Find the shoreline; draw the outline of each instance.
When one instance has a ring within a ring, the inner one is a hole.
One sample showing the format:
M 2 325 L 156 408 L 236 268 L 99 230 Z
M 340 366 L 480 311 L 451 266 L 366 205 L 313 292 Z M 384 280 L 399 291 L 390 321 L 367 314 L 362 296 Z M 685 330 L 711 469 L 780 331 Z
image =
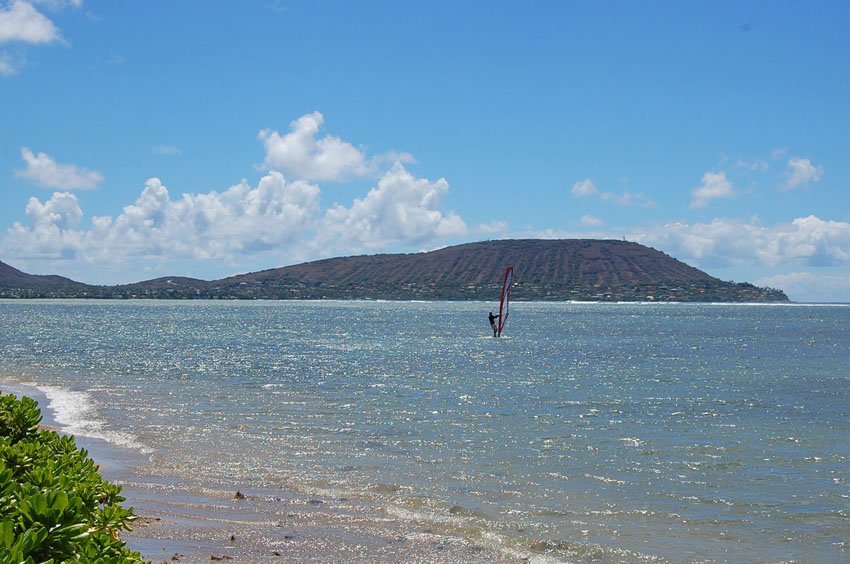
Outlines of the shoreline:
M 496 562 L 561 561 L 541 554 L 526 554 L 501 547 L 498 539 L 480 538 L 478 542 L 436 529 L 431 522 L 401 520 L 364 501 L 344 498 L 329 499 L 290 491 L 253 489 L 249 483 L 239 492 L 195 488 L 177 479 L 164 478 L 151 471 L 148 456 L 100 438 L 74 435 L 77 446 L 86 450 L 106 480 L 122 486 L 123 506 L 132 507 L 137 518 L 131 531 L 124 532 L 121 537 L 127 546 L 152 562 L 208 562 L 213 561 L 248 562 L 271 561 L 280 558 L 288 562 L 375 562 L 430 561 Z M 17 396 L 26 395 L 37 401 L 43 417 L 41 425 L 60 434 L 67 434 L 49 406 L 50 400 L 42 390 L 25 384 L 3 381 L 0 390 Z

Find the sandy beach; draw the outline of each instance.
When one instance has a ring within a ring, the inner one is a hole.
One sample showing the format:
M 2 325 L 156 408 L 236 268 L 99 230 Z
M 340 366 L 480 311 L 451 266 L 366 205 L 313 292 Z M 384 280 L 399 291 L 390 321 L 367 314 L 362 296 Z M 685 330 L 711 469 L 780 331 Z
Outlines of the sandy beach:
M 254 490 L 248 483 L 243 491 L 202 490 L 146 472 L 149 461 L 147 456 L 96 438 L 75 436 L 78 447 L 87 450 L 107 481 L 121 485 L 126 507 L 132 507 L 137 518 L 132 530 L 121 535 L 128 546 L 153 562 L 265 562 L 279 559 L 289 562 L 520 562 L 529 558 L 494 545 L 495 540 L 482 538 L 477 542 L 437 529 L 434 525 L 398 519 L 363 501 L 344 498 L 329 499 L 295 492 Z M 47 397 L 38 389 L 14 383 L 3 383 L 2 392 L 28 396 L 38 401 L 43 417 L 42 426 L 61 433 L 62 427 L 54 418 Z
M 206 562 L 220 560 L 239 562 L 264 562 L 279 558 L 288 562 L 516 562 L 523 561 L 490 548 L 422 526 L 403 525 L 392 519 L 369 515 L 365 508 L 344 499 L 328 500 L 291 495 L 246 494 L 223 497 L 196 495 L 165 488 L 159 490 L 127 484 L 124 492 L 140 517 L 134 530 L 122 536 L 128 545 L 153 561 Z

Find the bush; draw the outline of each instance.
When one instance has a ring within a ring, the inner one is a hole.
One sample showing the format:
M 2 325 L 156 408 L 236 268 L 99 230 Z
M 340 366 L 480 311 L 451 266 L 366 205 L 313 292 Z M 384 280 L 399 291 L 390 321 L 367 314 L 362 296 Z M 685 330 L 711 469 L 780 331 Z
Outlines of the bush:
M 143 562 L 139 554 L 128 549 L 118 536 L 121 531 L 130 529 L 130 524 L 135 518 L 131 509 L 125 509 L 119 504 L 126 499 L 120 495 L 121 488 L 103 480 L 86 450 L 77 448 L 73 438 L 38 428 L 42 416 L 34 400 L 24 397 L 19 400 L 13 396 L 0 394 L 0 564 L 14 563 L 89 562 Z

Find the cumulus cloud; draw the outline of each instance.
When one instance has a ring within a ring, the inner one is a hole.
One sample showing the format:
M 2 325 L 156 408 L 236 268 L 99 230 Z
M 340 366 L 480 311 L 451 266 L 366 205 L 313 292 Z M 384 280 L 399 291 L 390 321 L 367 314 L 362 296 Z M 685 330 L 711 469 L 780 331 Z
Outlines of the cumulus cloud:
M 617 194 L 610 192 L 600 192 L 592 180 L 588 178 L 575 183 L 571 189 L 571 193 L 576 197 L 582 198 L 591 196 L 598 197 L 601 201 L 627 207 L 637 206 L 640 207 L 653 207 L 657 204 L 643 193 L 632 193 L 625 191 L 621 194 Z
M 30 198 L 26 208 L 26 215 L 29 220 L 29 226 L 25 226 L 17 222 L 10 228 L 3 243 L 4 255 L 12 255 L 24 258 L 60 258 L 74 255 L 82 246 L 85 232 L 75 229 L 84 215 L 74 194 L 65 192 L 57 192 L 43 204 L 36 198 Z
M 786 173 L 786 179 L 782 189 L 789 190 L 793 190 L 801 186 L 816 182 L 822 178 L 824 171 L 822 167 L 813 165 L 809 159 L 805 158 L 791 158 L 788 162 Z
M 748 222 L 732 219 L 716 219 L 709 223 L 688 224 L 684 223 L 674 223 L 631 235 L 634 240 L 666 251 L 682 260 L 695 262 L 704 266 L 731 266 L 748 265 L 777 266 L 783 264 L 805 264 L 811 266 L 826 266 L 850 263 L 850 223 L 837 221 L 827 221 L 812 215 L 795 219 L 791 223 L 766 226 L 755 220 Z
M 32 44 L 46 44 L 61 40 L 60 34 L 53 22 L 35 9 L 31 3 L 21 0 L 15 0 L 4 9 L 0 9 L 0 44 L 11 42 L 20 42 Z
M 142 193 L 135 203 L 124 208 L 123 212 L 112 222 L 96 218 L 96 235 L 103 237 L 108 249 L 119 248 L 135 254 L 148 253 L 178 255 L 197 259 L 224 258 L 233 253 L 267 250 L 291 241 L 311 220 L 319 205 L 319 187 L 303 181 L 288 183 L 280 172 L 271 172 L 260 180 L 257 188 L 251 188 L 245 180 L 221 193 L 184 194 L 178 199 L 172 200 L 166 187 L 156 178 L 148 179 Z
M 455 213 L 441 211 L 441 198 L 447 193 L 449 186 L 445 179 L 441 178 L 434 182 L 415 177 L 398 162 L 394 167 L 383 175 L 376 186 L 363 198 L 355 200 L 350 208 L 336 205 L 327 210 L 322 225 L 320 242 L 335 248 L 373 249 L 394 243 L 421 244 L 433 239 L 463 235 L 468 231 L 465 222 Z
M 369 172 L 364 153 L 338 137 L 327 135 L 317 139 L 318 132 L 324 121 L 323 115 L 318 112 L 302 116 L 290 123 L 290 133 L 283 135 L 265 128 L 258 135 L 266 150 L 265 165 L 270 168 L 279 168 L 299 178 L 314 180 L 341 181 L 352 177 L 361 176 Z
M 137 200 L 124 208 L 117 217 L 93 216 L 91 230 L 77 230 L 82 214 L 76 196 L 70 193 L 56 193 L 44 203 L 32 198 L 27 206 L 28 226 L 17 223 L 10 229 L 4 242 L 4 252 L 19 256 L 75 256 L 89 261 L 98 260 L 108 261 L 136 257 L 182 257 L 196 259 L 227 258 L 235 254 L 255 252 L 277 248 L 294 239 L 313 220 L 319 209 L 319 187 L 303 181 L 288 183 L 280 172 L 272 172 L 261 179 L 257 187 L 252 189 L 245 180 L 221 193 L 183 194 L 179 199 L 172 199 L 167 189 L 157 177 L 149 179 Z
M 63 258 L 76 259 L 76 264 L 97 264 L 99 271 L 116 270 L 117 266 L 132 260 L 136 270 L 173 261 L 214 260 L 236 265 L 252 264 L 264 257 L 263 261 L 290 259 L 307 260 L 344 251 L 367 252 L 397 244 L 431 246 L 443 239 L 467 233 L 466 224 L 456 213 L 441 211 L 441 200 L 449 190 L 445 178 L 434 181 L 415 177 L 399 163 L 381 177 L 376 186 L 363 198 L 354 200 L 350 207 L 336 205 L 322 213 L 319 186 L 304 180 L 287 181 L 282 173 L 270 170 L 254 188 L 244 180 L 222 192 L 173 195 L 159 178 L 149 179 L 134 202 L 124 207 L 117 216 L 94 216 L 85 228 L 79 202 L 72 192 L 57 192 L 44 202 L 31 197 L 26 211 L 27 221 L 14 223 L 0 243 L 0 256 L 27 259 Z
M 290 123 L 290 132 L 284 135 L 266 128 L 258 133 L 258 137 L 262 142 L 266 151 L 264 163 L 267 169 L 280 169 L 296 178 L 315 181 L 327 181 L 340 182 L 375 174 L 383 165 L 392 164 L 396 162 L 409 163 L 415 161 L 410 154 L 392 152 L 367 159 L 365 152 L 338 137 L 331 135 L 319 136 L 319 132 L 324 122 L 324 116 L 319 112 L 313 112 L 297 119 Z
M 691 191 L 692 199 L 690 206 L 692 208 L 706 207 L 713 200 L 719 198 L 731 198 L 735 196 L 735 192 L 731 182 L 727 178 L 725 172 L 706 172 L 702 178 L 702 184 Z
M 810 272 L 792 272 L 794 273 L 780 274 L 762 278 L 756 281 L 756 285 L 782 288 L 791 300 L 803 302 L 850 302 L 850 276 L 845 276 L 829 274 L 818 274 Z
M 80 189 L 84 190 L 93 189 L 104 179 L 101 173 L 71 164 L 60 164 L 54 161 L 52 157 L 44 153 L 34 154 L 30 149 L 23 147 L 20 152 L 27 165 L 25 169 L 16 171 L 16 176 L 34 181 L 38 185 L 46 188 L 66 190 Z

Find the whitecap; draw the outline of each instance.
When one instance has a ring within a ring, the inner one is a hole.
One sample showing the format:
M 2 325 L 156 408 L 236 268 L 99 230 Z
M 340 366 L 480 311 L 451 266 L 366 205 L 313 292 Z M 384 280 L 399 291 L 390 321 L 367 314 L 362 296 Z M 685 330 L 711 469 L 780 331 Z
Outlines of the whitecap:
M 119 446 L 150 453 L 150 450 L 145 447 L 131 434 L 107 429 L 105 423 L 98 415 L 94 402 L 87 392 L 70 390 L 57 386 L 43 385 L 35 383 L 25 383 L 43 392 L 48 400 L 48 407 L 53 413 L 53 418 L 60 427 L 60 431 L 66 434 L 103 440 Z

